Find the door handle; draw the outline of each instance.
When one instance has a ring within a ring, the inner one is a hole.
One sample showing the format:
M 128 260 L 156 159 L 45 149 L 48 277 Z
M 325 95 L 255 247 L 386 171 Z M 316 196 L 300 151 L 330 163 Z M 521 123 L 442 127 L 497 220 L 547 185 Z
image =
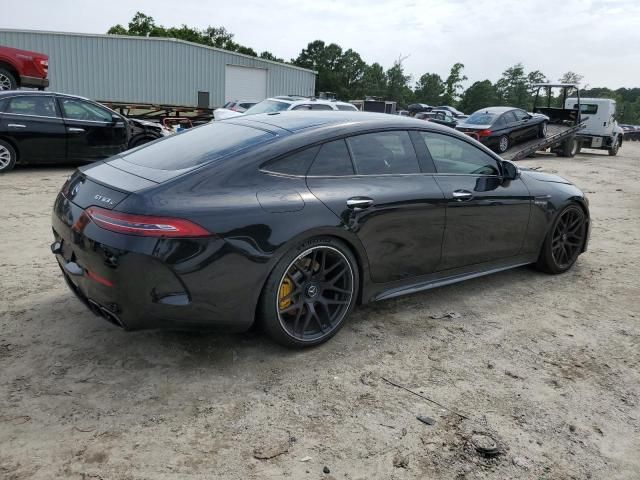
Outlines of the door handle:
M 366 197 L 352 197 L 347 200 L 347 207 L 354 210 L 360 210 L 365 209 L 369 207 L 374 203 L 373 199 Z
M 453 198 L 460 202 L 461 201 L 467 201 L 472 199 L 474 195 L 470 192 L 465 190 L 457 190 L 452 192 L 452 194 Z
M 8 126 L 10 128 L 26 128 L 26 125 L 22 124 L 9 123 Z
M 68 132 L 73 133 L 84 133 L 85 131 L 86 130 L 82 128 L 70 127 L 67 130 Z

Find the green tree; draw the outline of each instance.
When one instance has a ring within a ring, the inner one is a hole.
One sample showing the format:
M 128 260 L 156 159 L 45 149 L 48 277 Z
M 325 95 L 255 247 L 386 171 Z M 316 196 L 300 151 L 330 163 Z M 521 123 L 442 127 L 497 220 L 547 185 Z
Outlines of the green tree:
M 405 106 L 413 100 L 413 92 L 409 86 L 412 76 L 405 74 L 403 65 L 402 65 L 404 58 L 398 58 L 394 63 L 392 67 L 388 69 L 386 73 L 387 83 L 387 99 L 395 101 L 400 105 Z
M 488 80 L 474 82 L 463 94 L 460 102 L 459 103 L 459 108 L 466 113 L 470 114 L 480 109 L 492 106 L 499 104 L 499 97 L 495 86 Z
M 456 103 L 463 88 L 462 82 L 468 79 L 467 76 L 462 74 L 462 70 L 464 69 L 464 64 L 460 63 L 455 63 L 451 69 L 449 75 L 445 81 L 445 92 L 442 98 L 442 103 L 446 105 L 453 105 Z
M 386 95 L 387 89 L 387 77 L 384 68 L 378 63 L 374 63 L 371 65 L 365 67 L 359 91 L 353 96 L 350 99 L 364 98 L 364 96 L 373 96 L 382 97 Z
M 166 27 L 156 24 L 153 18 L 141 12 L 137 12 L 129 23 L 127 29 L 119 24 L 113 26 L 108 30 L 108 34 L 150 37 L 163 37 L 174 38 L 213 47 L 222 48 L 228 50 L 253 56 L 257 56 L 257 54 L 252 48 L 241 45 L 233 41 L 233 34 L 229 32 L 223 27 L 208 27 L 202 30 L 184 25 L 177 27 Z
M 266 51 L 264 51 L 260 53 L 259 57 L 263 59 L 279 62 L 284 63 L 284 60 L 281 58 L 279 58 L 274 55 L 270 52 Z
M 414 95 L 416 102 L 437 106 L 443 103 L 442 98 L 445 92 L 445 83 L 439 75 L 434 73 L 425 73 L 420 78 L 416 84 L 414 92 Z
M 496 83 L 496 89 L 501 103 L 508 106 L 523 108 L 527 109 L 529 102 L 528 79 L 524 72 L 524 68 L 521 62 L 504 71 L 501 78 Z
M 574 83 L 578 85 L 582 82 L 583 78 L 584 78 L 583 75 L 576 73 L 572 71 L 568 71 L 560 77 L 559 82 L 564 83 Z

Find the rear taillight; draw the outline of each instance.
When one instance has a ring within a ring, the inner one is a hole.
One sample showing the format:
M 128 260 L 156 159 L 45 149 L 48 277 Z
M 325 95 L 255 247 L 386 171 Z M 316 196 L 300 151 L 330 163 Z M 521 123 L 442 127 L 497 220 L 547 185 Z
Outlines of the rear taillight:
M 212 234 L 199 225 L 187 220 L 176 218 L 129 214 L 119 212 L 115 212 L 96 207 L 91 207 L 86 210 L 86 215 L 98 226 L 104 229 L 114 232 L 147 237 L 202 237 L 211 236 Z
M 46 73 L 48 70 L 48 60 L 40 60 L 40 65 L 44 71 Z
M 478 132 L 477 133 L 478 136 L 482 137 L 491 135 L 491 130 L 487 129 L 483 130 L 481 130 Z

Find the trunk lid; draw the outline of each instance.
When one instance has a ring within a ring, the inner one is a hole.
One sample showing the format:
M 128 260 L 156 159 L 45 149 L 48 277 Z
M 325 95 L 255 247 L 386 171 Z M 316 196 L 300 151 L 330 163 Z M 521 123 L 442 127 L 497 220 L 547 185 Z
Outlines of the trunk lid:
M 91 206 L 97 206 L 107 209 L 113 209 L 133 192 L 152 187 L 158 183 L 137 176 L 133 174 L 116 168 L 107 163 L 101 163 L 79 168 L 63 186 L 61 193 L 69 200 L 79 207 L 85 209 Z

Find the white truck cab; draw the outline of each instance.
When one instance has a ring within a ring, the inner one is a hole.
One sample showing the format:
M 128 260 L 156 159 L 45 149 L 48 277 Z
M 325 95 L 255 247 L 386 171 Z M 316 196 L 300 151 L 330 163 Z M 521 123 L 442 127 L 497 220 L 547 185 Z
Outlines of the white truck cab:
M 600 98 L 580 98 L 581 120 L 587 126 L 575 135 L 578 142 L 579 148 L 591 148 L 605 150 L 612 156 L 616 155 L 623 142 L 624 131 L 618 124 L 615 117 L 616 113 L 616 100 Z M 577 108 L 577 98 L 567 98 L 565 108 Z

